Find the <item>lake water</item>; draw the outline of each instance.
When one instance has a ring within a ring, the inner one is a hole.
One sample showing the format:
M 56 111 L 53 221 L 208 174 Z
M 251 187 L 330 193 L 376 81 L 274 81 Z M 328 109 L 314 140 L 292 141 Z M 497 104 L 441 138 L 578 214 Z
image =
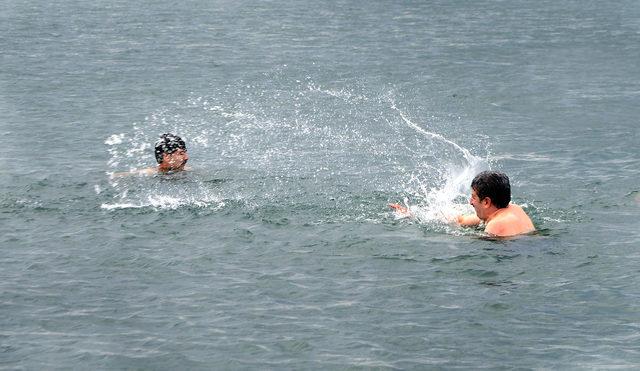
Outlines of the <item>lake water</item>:
M 567 1 L 218 1 L 154 2 L 2 1 L 0 13 L 0 251 L 0 369 L 590 369 L 637 368 L 640 364 L 640 1 Z M 540 232 L 512 240 L 487 241 L 479 230 L 454 228 L 441 220 L 443 215 L 472 209 L 466 204 L 471 177 L 485 168 L 505 171 L 511 178 L 514 202 L 524 206 Z M 111 178 L 113 172 L 154 165 L 152 143 L 163 132 L 175 132 L 187 141 L 192 171 L 168 176 Z M 385 206 L 390 202 L 408 203 L 418 217 L 400 220 Z

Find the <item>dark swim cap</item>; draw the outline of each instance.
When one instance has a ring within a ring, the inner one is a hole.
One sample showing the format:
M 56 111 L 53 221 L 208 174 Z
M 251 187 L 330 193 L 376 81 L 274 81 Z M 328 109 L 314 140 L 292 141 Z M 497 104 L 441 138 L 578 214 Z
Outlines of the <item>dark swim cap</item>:
M 170 133 L 166 133 L 161 135 L 159 140 L 155 143 L 155 156 L 158 163 L 162 162 L 164 153 L 172 153 L 179 149 L 182 149 L 186 151 L 186 146 L 184 141 L 180 137 Z

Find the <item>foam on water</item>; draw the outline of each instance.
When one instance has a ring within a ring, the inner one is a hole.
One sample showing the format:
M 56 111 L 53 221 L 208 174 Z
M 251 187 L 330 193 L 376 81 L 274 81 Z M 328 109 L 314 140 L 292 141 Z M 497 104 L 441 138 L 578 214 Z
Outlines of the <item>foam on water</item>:
M 138 176 L 134 175 L 122 177 L 109 177 L 109 184 L 113 192 L 110 200 L 101 204 L 101 208 L 107 210 L 144 208 L 148 207 L 156 209 L 176 209 L 184 206 L 189 207 L 203 207 L 220 208 L 225 205 L 224 200 L 220 197 L 215 188 L 206 186 L 206 180 L 193 174 L 178 174 L 173 174 L 150 176 Z M 97 195 L 103 193 L 100 186 L 96 184 L 95 189 Z
M 176 209 L 183 206 L 202 207 L 212 207 L 219 208 L 224 207 L 225 203 L 220 198 L 213 196 L 209 198 L 205 197 L 197 198 L 162 195 L 149 195 L 145 198 L 143 198 L 137 203 L 103 203 L 100 208 L 107 210 L 123 209 L 152 207 L 159 209 Z

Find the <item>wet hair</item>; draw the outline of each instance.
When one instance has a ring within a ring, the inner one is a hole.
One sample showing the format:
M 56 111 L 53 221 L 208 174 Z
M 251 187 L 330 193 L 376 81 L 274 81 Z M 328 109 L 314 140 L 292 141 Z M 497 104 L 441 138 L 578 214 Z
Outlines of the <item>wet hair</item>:
M 489 197 L 494 205 L 499 208 L 504 208 L 508 206 L 511 199 L 511 193 L 509 179 L 504 173 L 492 171 L 484 171 L 475 176 L 471 184 L 471 188 L 475 191 L 480 200 Z
M 178 136 L 170 133 L 166 133 L 161 135 L 159 140 L 155 143 L 155 156 L 158 163 L 161 163 L 163 159 L 163 154 L 165 153 L 169 154 L 174 152 L 179 149 L 182 149 L 186 151 L 186 147 L 185 142 Z

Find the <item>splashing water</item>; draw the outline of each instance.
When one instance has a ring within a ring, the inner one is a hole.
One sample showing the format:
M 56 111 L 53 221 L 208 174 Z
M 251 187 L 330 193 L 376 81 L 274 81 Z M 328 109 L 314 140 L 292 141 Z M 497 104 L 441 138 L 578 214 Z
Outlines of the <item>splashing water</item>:
M 206 207 L 211 206 L 218 208 L 224 207 L 224 202 L 217 197 L 213 196 L 193 197 L 181 197 L 165 195 L 157 195 L 151 194 L 145 198 L 141 198 L 138 203 L 126 202 L 120 203 L 116 202 L 112 203 L 103 203 L 100 208 L 107 210 L 138 208 L 152 207 L 158 209 L 176 209 L 182 206 Z
M 297 82 L 297 89 L 290 89 L 291 81 L 284 81 L 280 90 L 277 77 L 268 81 L 223 87 L 206 96 L 194 96 L 148 115 L 143 122 L 133 124 L 132 132 L 115 134 L 106 139 L 111 157 L 109 165 L 113 171 L 151 166 L 154 162 L 151 145 L 159 134 L 169 131 L 179 135 L 187 142 L 193 172 L 187 178 L 190 182 L 167 185 L 154 178 L 143 179 L 137 178 L 112 180 L 113 200 L 104 204 L 103 208 L 132 207 L 174 208 L 186 205 L 201 207 L 223 207 L 226 200 L 239 201 L 252 210 L 280 208 L 285 215 L 295 209 L 316 210 L 320 215 L 310 216 L 316 220 L 339 221 L 380 219 L 387 202 L 405 198 L 419 221 L 428 224 L 442 224 L 447 215 L 469 210 L 466 201 L 470 180 L 487 163 L 466 149 L 443 135 L 428 130 L 412 121 L 395 102 L 403 98 L 389 92 L 374 93 L 356 83 L 347 87 L 325 87 L 308 79 Z M 212 186 L 209 181 L 218 178 L 229 180 L 224 186 Z
M 213 188 L 206 187 L 201 178 L 185 174 L 172 174 L 150 177 L 142 177 L 134 176 L 110 179 L 110 185 L 116 192 L 111 200 L 101 204 L 101 208 L 107 210 L 149 208 L 160 209 L 176 209 L 184 206 L 201 208 L 205 207 L 220 208 L 224 207 L 225 203 Z
M 437 133 L 429 132 L 410 120 L 397 106 L 393 98 L 388 98 L 392 109 L 396 111 L 406 125 L 425 137 L 446 144 L 461 154 L 464 160 L 458 165 L 443 163 L 441 167 L 428 167 L 433 171 L 427 174 L 413 173 L 409 182 L 409 189 L 418 203 L 411 205 L 408 198 L 404 197 L 404 203 L 419 222 L 430 224 L 448 224 L 455 216 L 473 211 L 467 203 L 470 183 L 474 176 L 481 171 L 489 168 L 486 160 L 473 155 L 465 148 Z M 425 176 L 435 179 L 435 182 L 426 180 Z

